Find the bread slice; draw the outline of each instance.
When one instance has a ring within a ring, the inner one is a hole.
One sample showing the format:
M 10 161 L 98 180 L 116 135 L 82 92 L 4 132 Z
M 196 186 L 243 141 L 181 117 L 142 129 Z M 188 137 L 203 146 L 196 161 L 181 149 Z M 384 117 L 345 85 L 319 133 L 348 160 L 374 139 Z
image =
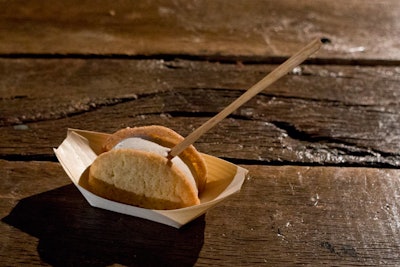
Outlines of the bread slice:
M 174 131 L 166 127 L 157 125 L 128 128 L 121 129 L 110 136 L 103 146 L 103 151 L 109 151 L 115 147 L 118 143 L 127 138 L 132 137 L 139 137 L 156 143 L 165 147 L 171 148 L 184 140 L 183 137 Z M 199 193 L 203 191 L 206 183 L 207 171 L 205 162 L 203 158 L 193 145 L 191 145 L 183 151 L 179 156 L 186 165 L 188 166 L 194 177 Z
M 88 181 L 84 183 L 86 188 L 97 195 L 111 200 L 145 208 L 161 210 L 168 209 L 176 209 L 195 205 L 200 203 L 197 193 L 197 190 L 184 174 L 174 165 L 164 157 L 153 153 L 131 149 L 116 149 L 100 154 L 90 167 Z

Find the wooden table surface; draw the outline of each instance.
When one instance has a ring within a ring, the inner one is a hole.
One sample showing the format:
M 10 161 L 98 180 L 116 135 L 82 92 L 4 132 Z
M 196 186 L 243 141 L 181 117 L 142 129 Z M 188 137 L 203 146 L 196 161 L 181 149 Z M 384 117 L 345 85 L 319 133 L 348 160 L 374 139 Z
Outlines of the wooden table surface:
M 400 266 L 400 4 L 399 0 L 237 1 L 154 1 L 73 1 L 5 0 L 0 3 L 0 265 L 9 266 L 43 265 L 58 266 L 322 266 Z M 67 127 L 111 133 L 123 127 L 159 124 L 169 127 L 185 136 L 225 107 L 252 85 L 315 37 L 324 37 L 330 40 L 319 52 L 233 113 L 195 143 L 199 151 L 230 161 L 248 169 L 249 174 L 240 192 L 179 230 L 149 221 L 90 207 L 62 169 L 53 152 L 66 136 Z

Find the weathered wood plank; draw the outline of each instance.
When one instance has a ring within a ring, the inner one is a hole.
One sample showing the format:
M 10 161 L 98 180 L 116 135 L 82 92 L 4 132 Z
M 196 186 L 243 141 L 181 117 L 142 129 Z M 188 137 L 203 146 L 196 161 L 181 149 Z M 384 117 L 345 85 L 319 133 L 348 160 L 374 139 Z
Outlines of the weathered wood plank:
M 0 125 L 19 124 L 25 122 L 59 118 L 87 111 L 103 106 L 132 100 L 147 95 L 176 90 L 192 90 L 195 98 L 195 92 L 201 89 L 230 90 L 243 90 L 248 88 L 277 66 L 275 65 L 242 65 L 189 61 L 135 60 L 90 60 L 70 59 L 54 60 L 0 59 L 0 98 L 1 104 Z M 304 65 L 269 88 L 264 94 L 274 97 L 296 98 L 316 101 L 339 102 L 350 106 L 354 105 L 369 106 L 373 109 L 383 109 L 395 113 L 395 109 L 398 104 L 398 83 L 400 79 L 400 70 L 396 67 L 366 67 Z
M 232 265 L 251 266 L 265 264 L 274 266 L 279 265 L 326 265 L 351 266 L 398 265 L 399 256 L 398 199 L 399 187 L 398 170 L 390 171 L 376 169 L 300 167 L 269 167 L 251 166 L 250 170 L 252 178 L 247 182 L 239 196 L 228 203 L 217 208 L 214 212 L 207 214 L 206 231 L 215 227 L 222 227 L 219 231 L 209 235 L 205 240 L 205 249 L 201 251 L 199 263 L 213 264 L 223 255 L 231 255 L 223 264 Z M 225 246 L 215 248 L 214 242 Z M 237 250 L 237 246 L 245 245 L 242 250 Z M 253 250 L 252 245 L 259 248 Z M 202 255 L 208 258 L 202 260 Z
M 51 148 L 59 145 L 68 127 L 108 132 L 112 132 L 122 127 L 149 124 L 162 124 L 186 135 L 212 115 L 221 110 L 254 83 L 275 67 L 274 65 L 242 65 L 187 61 L 126 60 L 19 60 L 1 59 L 0 65 L 7 70 L 0 78 L 0 123 L 6 127 L 0 127 L 0 156 L 11 158 L 22 156 L 49 158 L 53 156 Z M 289 163 L 399 166 L 400 106 L 398 101 L 400 74 L 396 67 L 362 67 L 303 65 L 238 110 L 229 120 L 224 121 L 196 143 L 200 150 L 220 157 L 265 162 L 284 162 Z
M 263 60 L 273 57 L 286 57 L 292 54 L 311 39 L 317 36 L 324 36 L 332 40 L 332 44 L 318 54 L 319 58 L 343 60 L 390 61 L 400 61 L 400 50 L 394 37 L 400 35 L 400 23 L 397 18 L 400 11 L 400 3 L 396 0 L 375 1 L 371 0 L 346 0 L 332 1 L 326 0 L 310 1 L 228 1 L 128 1 L 64 1 L 56 4 L 52 1 L 19 1 L 1 1 L 0 9 L 0 54 L 60 54 L 109 55 L 113 54 L 130 55 L 179 55 L 202 56 L 215 58 Z
M 243 166 L 250 170 L 250 178 L 246 180 L 241 192 L 210 211 L 205 215 L 179 230 L 131 217 L 92 208 L 88 205 L 75 187 L 69 183 L 68 179 L 58 164 L 45 162 L 9 162 L 0 160 L 0 214 L 1 218 L 0 259 L 3 264 L 29 263 L 39 265 L 109 265 L 117 263 L 129 266 L 142 264 L 153 265 L 207 266 L 214 265 L 222 266 L 285 265 L 304 265 L 321 266 L 325 265 L 370 266 L 384 265 L 393 266 L 400 264 L 399 196 L 400 192 L 399 170 L 356 168 L 265 166 Z

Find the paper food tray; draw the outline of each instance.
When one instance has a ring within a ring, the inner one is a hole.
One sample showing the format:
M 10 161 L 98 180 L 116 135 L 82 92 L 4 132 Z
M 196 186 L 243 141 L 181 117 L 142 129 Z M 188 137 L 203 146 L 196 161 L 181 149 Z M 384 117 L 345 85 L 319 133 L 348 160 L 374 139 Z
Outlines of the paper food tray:
M 69 129 L 66 138 L 58 148 L 53 150 L 65 171 L 77 188 L 78 188 L 90 205 L 108 210 L 125 214 L 146 219 L 178 228 L 203 214 L 208 210 L 229 196 L 239 191 L 244 181 L 248 171 L 241 167 L 215 157 L 206 154 L 202 154 L 206 162 L 208 171 L 206 187 L 199 197 L 201 204 L 190 207 L 172 210 L 153 210 L 136 207 L 105 199 L 94 194 L 79 185 L 80 178 L 84 175 L 88 175 L 89 168 L 92 163 L 101 152 L 101 145 L 110 134 L 73 129 Z

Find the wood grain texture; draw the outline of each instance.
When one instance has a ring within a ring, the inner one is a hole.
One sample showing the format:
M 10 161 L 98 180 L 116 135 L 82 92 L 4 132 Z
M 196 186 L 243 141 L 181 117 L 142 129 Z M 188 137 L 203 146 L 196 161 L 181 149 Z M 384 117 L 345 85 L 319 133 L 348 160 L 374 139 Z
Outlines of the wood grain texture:
M 317 55 L 320 59 L 331 59 L 353 61 L 377 62 L 400 61 L 400 52 L 395 37 L 400 35 L 400 23 L 397 18 L 400 11 L 400 3 L 396 0 L 375 1 L 371 0 L 336 1 L 320 0 L 313 2 L 284 0 L 286 1 L 231 1 L 227 0 L 215 1 L 124 1 L 64 1 L 56 4 L 51 1 L 36 1 L 1 1 L 0 9 L 0 53 L 4 55 L 17 54 L 127 55 L 184 55 L 217 58 L 251 60 L 267 60 L 273 58 L 288 57 L 315 37 L 325 36 L 332 41 L 332 45 Z
M 398 170 L 388 171 L 375 169 L 302 167 L 270 167 L 250 166 L 250 177 L 240 194 L 225 205 L 218 207 L 206 216 L 207 224 L 205 235 L 205 250 L 201 250 L 199 262 L 210 264 L 217 261 L 220 255 L 231 255 L 223 264 L 250 266 L 266 264 L 272 266 L 278 265 L 341 266 L 358 266 L 397 265 L 399 255 L 398 230 Z M 214 229 L 221 226 L 220 232 L 207 234 L 207 229 Z M 237 246 L 244 245 L 243 249 L 237 250 Z M 222 248 L 215 244 L 225 244 Z M 202 255 L 208 258 L 203 261 Z
M 0 67 L 7 71 L 0 73 L 1 128 L 0 155 L 4 158 L 53 158 L 52 148 L 58 146 L 65 136 L 67 127 L 108 132 L 113 132 L 122 127 L 151 124 L 160 124 L 170 127 L 185 136 L 225 107 L 272 69 L 275 65 L 252 64 L 244 65 L 189 61 L 133 60 L 32 59 L 1 59 Z M 254 98 L 196 143 L 199 149 L 204 152 L 229 159 L 279 163 L 335 164 L 365 166 L 399 166 L 400 106 L 398 101 L 400 73 L 396 67 L 368 67 L 303 65 Z
M 139 219 L 90 207 L 77 190 L 69 181 L 59 164 L 44 162 L 9 162 L 0 160 L 2 182 L 0 186 L 1 212 L 0 261 L 6 265 L 29 263 L 33 265 L 70 265 L 101 266 L 113 264 L 159 266 L 159 265 L 202 266 L 216 265 L 220 266 L 289 265 L 303 265 L 322 266 L 326 265 L 367 266 L 385 265 L 394 266 L 399 264 L 399 242 L 400 238 L 398 209 L 399 181 L 399 170 L 388 170 L 365 168 L 306 167 L 274 166 L 243 166 L 250 170 L 250 175 L 240 192 L 210 211 L 205 215 L 179 230 Z

